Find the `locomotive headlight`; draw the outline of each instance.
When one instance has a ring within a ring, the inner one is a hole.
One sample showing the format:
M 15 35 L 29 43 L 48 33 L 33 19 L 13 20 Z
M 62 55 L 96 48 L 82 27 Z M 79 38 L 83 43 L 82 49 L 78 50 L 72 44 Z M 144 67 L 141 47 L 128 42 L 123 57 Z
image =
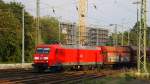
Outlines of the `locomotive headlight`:
M 48 57 L 45 57 L 42 59 L 47 60 L 48 60 Z
M 35 60 L 39 60 L 39 57 L 34 57 Z

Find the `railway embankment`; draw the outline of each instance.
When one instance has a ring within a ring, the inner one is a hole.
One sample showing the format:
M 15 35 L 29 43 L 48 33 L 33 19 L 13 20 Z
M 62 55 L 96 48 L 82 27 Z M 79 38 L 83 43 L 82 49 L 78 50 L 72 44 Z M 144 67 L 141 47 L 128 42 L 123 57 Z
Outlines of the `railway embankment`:
M 27 69 L 32 68 L 32 63 L 16 63 L 14 64 L 0 64 L 0 70 L 13 69 Z

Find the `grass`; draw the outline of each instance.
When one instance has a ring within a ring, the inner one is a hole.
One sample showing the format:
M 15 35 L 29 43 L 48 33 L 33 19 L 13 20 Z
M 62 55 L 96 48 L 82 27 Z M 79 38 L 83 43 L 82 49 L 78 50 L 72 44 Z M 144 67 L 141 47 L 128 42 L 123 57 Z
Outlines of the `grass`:
M 112 78 L 114 77 L 108 77 L 102 78 L 91 80 L 87 81 L 89 80 L 84 80 L 81 82 L 77 84 L 150 84 L 150 81 L 139 80 L 131 78 L 127 76 L 128 77 L 118 77 Z
M 79 83 L 73 83 L 76 84 L 150 84 L 150 80 L 137 79 L 134 77 L 133 77 L 131 73 L 120 73 L 122 74 L 118 74 L 107 77 L 94 79 L 92 80 L 83 80 Z

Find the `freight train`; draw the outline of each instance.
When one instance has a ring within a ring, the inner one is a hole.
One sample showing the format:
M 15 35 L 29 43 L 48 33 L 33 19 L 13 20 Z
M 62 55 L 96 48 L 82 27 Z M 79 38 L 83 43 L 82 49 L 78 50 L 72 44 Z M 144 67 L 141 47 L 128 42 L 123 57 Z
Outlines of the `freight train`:
M 40 45 L 36 47 L 34 56 L 33 57 L 34 61 L 33 65 L 34 69 L 40 72 L 45 70 L 48 69 L 58 70 L 67 69 L 73 69 L 77 70 L 86 68 L 91 69 L 100 69 L 104 66 L 111 65 L 115 66 L 122 65 L 122 66 L 125 65 L 129 66 L 137 64 L 136 63 L 136 49 L 133 48 L 128 46 L 99 46 L 95 47 L 81 46 L 83 47 L 75 46 L 65 46 L 57 44 L 52 44 L 50 45 Z

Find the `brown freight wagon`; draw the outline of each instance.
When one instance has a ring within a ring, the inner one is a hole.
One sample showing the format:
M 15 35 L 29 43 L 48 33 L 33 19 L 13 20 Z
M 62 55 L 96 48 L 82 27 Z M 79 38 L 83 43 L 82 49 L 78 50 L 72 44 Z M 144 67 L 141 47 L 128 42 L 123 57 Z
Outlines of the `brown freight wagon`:
M 130 52 L 131 48 L 127 46 L 101 46 L 103 55 L 104 57 L 104 64 L 126 64 L 130 63 L 132 57 L 131 56 L 131 50 Z

